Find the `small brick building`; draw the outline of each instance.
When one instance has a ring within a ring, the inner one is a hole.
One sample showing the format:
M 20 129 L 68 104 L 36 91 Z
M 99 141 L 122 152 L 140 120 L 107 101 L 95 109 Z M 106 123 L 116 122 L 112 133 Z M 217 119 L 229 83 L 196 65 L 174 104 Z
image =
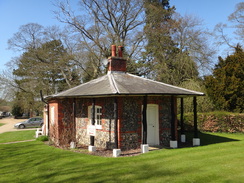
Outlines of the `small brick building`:
M 118 56 L 116 52 L 116 46 L 112 45 L 112 56 L 108 58 L 108 74 L 99 78 L 46 98 L 47 104 L 44 117 L 45 121 L 45 131 L 56 146 L 69 146 L 72 141 L 79 145 L 92 145 L 99 148 L 108 149 L 118 148 L 125 150 L 138 148 L 142 144 L 170 146 L 170 141 L 178 141 L 178 136 L 177 132 L 178 124 L 176 118 L 176 113 L 177 98 L 190 97 L 194 97 L 204 95 L 203 93 L 185 89 L 133 75 L 126 72 L 126 61 L 122 55 L 122 47 L 118 47 Z

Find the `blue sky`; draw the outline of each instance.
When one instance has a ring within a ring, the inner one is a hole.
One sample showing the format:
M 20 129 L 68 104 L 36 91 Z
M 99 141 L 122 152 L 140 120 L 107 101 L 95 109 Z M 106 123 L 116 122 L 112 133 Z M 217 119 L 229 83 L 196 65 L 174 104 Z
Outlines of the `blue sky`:
M 54 17 L 53 11 L 55 8 L 52 4 L 52 0 L 0 0 L 0 22 L 1 26 L 0 31 L 0 70 L 5 69 L 5 64 L 13 57 L 20 54 L 7 49 L 7 42 L 18 30 L 20 26 L 29 23 L 37 23 L 44 26 L 57 25 L 61 25 Z M 210 30 L 212 30 L 216 24 L 221 22 L 226 23 L 228 17 L 234 10 L 236 4 L 243 1 L 239 0 L 170 0 L 170 6 L 175 5 L 177 11 L 182 15 L 186 14 L 190 14 L 194 15 L 198 17 L 204 21 L 204 25 Z M 70 0 L 75 6 L 79 0 Z

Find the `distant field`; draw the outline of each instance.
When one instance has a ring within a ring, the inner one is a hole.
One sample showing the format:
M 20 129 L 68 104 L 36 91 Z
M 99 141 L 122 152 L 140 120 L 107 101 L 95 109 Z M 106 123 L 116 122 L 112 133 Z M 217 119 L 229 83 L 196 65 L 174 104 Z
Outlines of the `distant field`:
M 154 151 L 136 156 L 130 157 L 108 158 L 78 153 L 53 147 L 46 145 L 42 142 L 37 141 L 12 144 L 0 145 L 0 182 L 50 182 L 54 183 L 69 182 L 127 182 L 149 182 L 153 183 L 172 182 L 194 182 L 198 183 L 235 182 L 243 182 L 244 178 L 244 134 L 210 133 L 201 133 L 200 135 L 203 146 L 173 149 L 163 149 Z M 0 134 L 0 139 L 6 139 L 11 136 L 15 136 L 16 141 L 18 135 L 23 136 L 18 132 Z M 28 134 L 28 139 L 32 139 L 32 135 Z M 24 132 L 29 134 L 29 131 Z

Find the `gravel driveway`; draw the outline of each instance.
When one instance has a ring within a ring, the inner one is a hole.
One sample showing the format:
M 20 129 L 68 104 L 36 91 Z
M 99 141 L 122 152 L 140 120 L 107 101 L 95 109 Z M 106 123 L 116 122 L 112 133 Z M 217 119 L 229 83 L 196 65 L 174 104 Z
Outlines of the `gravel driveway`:
M 0 133 L 2 133 L 12 131 L 18 131 L 31 130 L 35 130 L 36 128 L 19 129 L 15 129 L 14 127 L 14 123 L 15 124 L 19 122 L 25 121 L 27 119 L 16 119 L 8 117 L 9 118 L 6 118 L 0 119 L 0 123 L 4 123 L 4 125 L 2 126 L 0 126 Z

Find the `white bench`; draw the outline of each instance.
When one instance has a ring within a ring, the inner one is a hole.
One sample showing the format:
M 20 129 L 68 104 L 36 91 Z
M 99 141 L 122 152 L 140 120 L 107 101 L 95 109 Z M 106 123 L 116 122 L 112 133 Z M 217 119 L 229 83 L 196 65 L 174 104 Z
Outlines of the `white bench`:
M 38 138 L 38 137 L 43 135 L 44 131 L 44 126 L 43 124 L 42 128 L 37 128 L 36 133 L 36 138 Z

